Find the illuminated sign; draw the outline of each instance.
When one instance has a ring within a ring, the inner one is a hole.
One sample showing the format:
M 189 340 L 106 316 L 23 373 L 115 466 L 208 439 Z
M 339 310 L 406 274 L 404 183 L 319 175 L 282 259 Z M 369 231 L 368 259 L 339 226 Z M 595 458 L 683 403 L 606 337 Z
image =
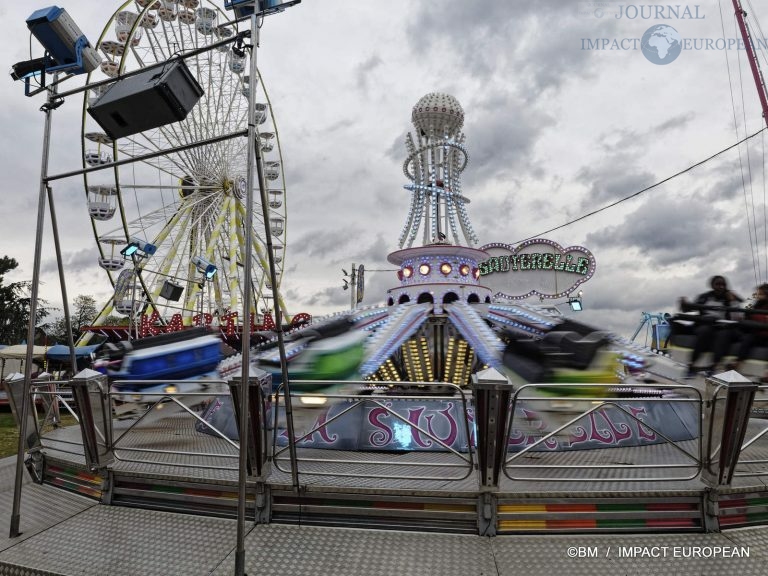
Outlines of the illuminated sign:
M 480 276 L 491 274 L 495 272 L 502 272 L 532 270 L 549 270 L 573 272 L 579 274 L 586 275 L 589 270 L 589 258 L 580 256 L 573 264 L 574 257 L 569 254 L 565 255 L 548 252 L 543 253 L 513 254 L 508 256 L 504 255 L 492 258 L 480 264 Z
M 576 287 L 590 279 L 595 272 L 596 264 L 594 257 L 586 248 L 579 246 L 564 248 L 557 243 L 546 239 L 530 239 L 516 246 L 499 243 L 485 245 L 481 249 L 491 256 L 479 264 L 479 270 L 483 283 L 493 291 L 495 296 L 510 299 L 523 299 L 532 296 L 539 296 L 543 298 L 562 298 L 568 296 Z

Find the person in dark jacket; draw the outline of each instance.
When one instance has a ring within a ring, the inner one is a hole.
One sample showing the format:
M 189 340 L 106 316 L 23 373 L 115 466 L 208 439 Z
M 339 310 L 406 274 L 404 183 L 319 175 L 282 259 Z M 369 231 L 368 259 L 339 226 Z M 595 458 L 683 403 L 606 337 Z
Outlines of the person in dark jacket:
M 743 299 L 728 288 L 727 280 L 722 275 L 715 275 L 710 280 L 710 290 L 697 296 L 692 304 L 684 297 L 680 299 L 680 307 L 682 312 L 698 311 L 701 318 L 695 329 L 696 339 L 688 368 L 689 375 L 693 373 L 696 362 L 705 352 L 713 352 L 713 365 L 704 370 L 710 370 L 719 363 L 733 341 L 739 340 L 739 332 L 731 322 L 736 319 L 732 309 L 742 303 Z
M 725 368 L 738 371 L 742 362 L 747 358 L 751 350 L 756 346 L 768 344 L 768 284 L 762 284 L 757 287 L 755 302 L 751 305 L 751 310 L 746 310 L 746 322 L 743 322 L 741 327 L 742 335 L 741 340 L 737 354 L 737 358 L 736 362 L 730 364 Z M 765 381 L 765 375 L 761 380 Z M 763 328 L 761 324 L 765 325 Z

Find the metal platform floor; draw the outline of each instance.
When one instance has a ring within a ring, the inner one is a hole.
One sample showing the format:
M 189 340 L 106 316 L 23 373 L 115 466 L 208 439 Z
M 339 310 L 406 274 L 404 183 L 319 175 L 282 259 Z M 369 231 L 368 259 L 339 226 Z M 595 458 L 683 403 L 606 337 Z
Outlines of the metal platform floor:
M 768 559 L 768 527 L 747 528 L 707 534 L 551 535 L 479 536 L 264 524 L 253 526 L 246 538 L 246 572 L 251 576 L 361 576 L 389 574 L 423 576 L 519 576 L 523 574 L 568 574 L 597 576 L 634 575 L 718 576 L 734 573 L 744 576 L 763 576 Z M 234 550 L 236 539 L 236 521 L 123 507 L 103 506 L 72 494 L 43 486 L 27 485 L 22 510 L 22 537 L 0 539 L 0 576 L 193 576 L 234 574 Z M 4 481 L 2 491 L 2 519 L 8 526 L 12 488 Z M 13 462 L 2 461 L 3 473 L 13 469 Z M 48 513 L 35 514 L 43 507 Z
M 516 460 L 500 478 L 499 493 L 533 496 L 567 497 L 577 495 L 633 493 L 668 495 L 672 493 L 700 492 L 707 487 L 695 474 L 696 463 L 683 457 L 678 449 L 665 442 L 654 445 L 554 452 L 531 452 Z M 458 495 L 479 490 L 479 481 L 475 470 L 462 479 L 459 471 L 449 473 L 454 479 L 436 478 L 414 479 L 413 476 L 447 476 L 442 467 L 457 457 L 441 452 L 421 452 L 387 453 L 339 451 L 298 447 L 300 483 L 307 490 L 332 488 L 365 492 L 372 490 L 406 490 L 413 493 L 435 491 Z M 128 440 L 121 443 L 121 458 L 110 467 L 114 472 L 127 476 L 164 479 L 181 478 L 202 483 L 237 485 L 237 452 L 222 439 L 189 430 L 173 416 L 161 425 L 133 431 Z M 80 431 L 76 425 L 49 432 L 44 439 L 46 457 L 84 467 Z M 753 470 L 764 475 L 734 477 L 731 488 L 737 491 L 768 488 L 768 476 L 765 464 L 739 464 L 738 472 L 745 473 Z M 291 488 L 290 465 L 285 452 L 280 458 L 280 467 L 273 465 L 264 482 L 276 487 Z M 768 462 L 768 433 L 747 449 L 744 456 L 754 461 Z M 768 420 L 753 419 L 748 426 L 747 438 L 756 436 L 768 426 Z M 164 449 L 155 453 L 141 455 L 142 462 L 129 460 L 131 448 Z M 678 446 L 696 455 L 699 449 L 697 440 L 677 442 Z M 646 465 L 690 465 L 682 468 L 646 468 L 638 478 L 637 469 Z M 627 466 L 611 470 L 596 470 L 589 466 Z M 407 478 L 399 478 L 382 473 L 385 467 Z M 543 466 L 539 469 L 517 469 L 516 464 Z M 204 457 L 195 455 L 204 451 L 213 455 Z M 62 445 L 62 440 L 72 444 Z
M 262 481 L 271 492 L 272 520 L 246 524 L 250 530 L 245 540 L 248 575 L 366 575 L 370 574 L 503 575 L 558 572 L 595 575 L 636 574 L 720 575 L 733 572 L 745 576 L 765 574 L 768 557 L 768 526 L 763 526 L 768 509 L 768 434 L 760 436 L 768 421 L 752 419 L 747 436 L 757 438 L 743 454 L 755 464 L 740 465 L 742 472 L 752 469 L 762 475 L 737 477 L 716 503 L 730 510 L 719 517 L 728 530 L 707 533 L 701 519 L 709 490 L 698 474 L 695 461 L 689 469 L 667 467 L 685 461 L 685 454 L 667 443 L 645 446 L 527 454 L 514 463 L 548 468 L 509 468 L 494 495 L 498 500 L 498 536 L 477 536 L 478 499 L 482 493 L 477 470 L 450 471 L 455 480 L 446 480 L 445 463 L 458 456 L 437 452 L 403 453 L 347 452 L 299 447 L 300 493 L 292 491 L 291 475 L 274 464 Z M 195 431 L 192 421 L 165 410 L 118 440 L 117 459 L 109 468 L 113 506 L 99 504 L 100 492 L 84 498 L 67 481 L 85 471 L 79 427 L 58 428 L 46 433 L 43 442 L 47 462 L 68 470 L 59 487 L 33 484 L 25 470 L 19 537 L 0 539 L 0 575 L 233 575 L 237 525 L 231 514 L 232 492 L 237 486 L 236 451 L 225 440 Z M 10 528 L 15 457 L 0 461 L 0 521 Z M 183 502 L 197 498 L 231 506 L 226 513 L 189 507 L 179 514 Z M 699 454 L 698 439 L 677 443 L 690 454 Z M 131 420 L 115 421 L 115 438 L 132 426 Z M 601 470 L 598 478 L 586 478 L 601 466 L 628 466 Z M 616 515 L 604 506 L 633 510 Z M 669 518 L 678 523 L 671 528 L 661 527 Z M 641 470 L 638 465 L 663 465 Z
M 530 452 L 512 463 L 546 467 L 533 469 L 508 467 L 509 476 L 501 474 L 497 496 L 517 499 L 640 496 L 647 497 L 700 496 L 709 490 L 696 471 L 696 464 L 669 443 L 653 445 L 553 452 Z M 363 494 L 382 493 L 460 497 L 479 494 L 480 486 L 477 470 L 471 471 L 463 479 L 461 471 L 444 469 L 445 463 L 456 462 L 456 456 L 440 452 L 387 453 L 338 451 L 299 447 L 299 482 L 303 492 L 341 492 Z M 193 422 L 182 414 L 166 414 L 133 431 L 120 442 L 120 458 L 109 467 L 113 473 L 127 479 L 157 480 L 159 484 L 180 480 L 211 486 L 237 487 L 237 451 L 224 440 L 195 430 Z M 757 471 L 762 475 L 735 477 L 727 493 L 764 492 L 768 489 L 768 434 L 764 434 L 745 451 L 744 457 L 762 464 L 740 464 L 737 471 L 741 474 Z M 84 468 L 80 430 L 76 425 L 53 430 L 44 436 L 44 451 L 49 461 Z M 286 492 L 293 489 L 285 452 L 263 480 L 274 489 Z M 768 425 L 768 420 L 751 419 L 746 438 L 758 436 Z M 692 454 L 699 453 L 698 439 L 676 443 Z M 115 421 L 116 438 L 131 425 L 131 420 Z M 681 468 L 637 468 L 646 465 L 676 465 L 691 465 Z M 134 448 L 158 451 L 136 455 L 138 461 L 132 461 Z M 613 469 L 589 468 L 612 465 L 627 467 Z M 414 479 L 419 476 L 430 476 L 426 479 Z

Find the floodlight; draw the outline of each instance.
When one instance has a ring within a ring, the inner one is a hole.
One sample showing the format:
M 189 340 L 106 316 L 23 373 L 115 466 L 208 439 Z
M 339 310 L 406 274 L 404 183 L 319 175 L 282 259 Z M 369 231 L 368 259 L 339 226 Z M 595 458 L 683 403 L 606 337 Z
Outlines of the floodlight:
M 197 270 L 205 275 L 206 279 L 210 280 L 217 272 L 217 268 L 214 264 L 202 257 L 198 256 L 194 256 L 191 260 L 192 264 L 196 266 Z
M 153 255 L 156 251 L 157 247 L 153 244 L 147 242 L 135 237 L 131 237 L 127 246 L 121 250 L 120 254 L 126 257 L 130 257 L 139 252 L 144 253 L 141 255 L 146 255 L 148 256 Z
M 29 29 L 46 50 L 52 65 L 46 67 L 46 72 L 63 71 L 72 74 L 77 74 L 93 71 L 99 64 L 101 59 L 97 52 L 90 45 L 88 40 L 66 11 L 56 6 L 52 6 L 34 12 L 26 21 Z
M 297 4 L 302 0 L 257 0 L 257 3 L 253 0 L 225 0 L 224 7 L 227 10 L 232 10 L 236 18 L 239 19 L 254 14 L 254 5 L 257 4 L 257 9 L 256 13 L 263 16 L 272 14 L 283 11 L 284 9 Z
M 136 244 L 130 243 L 127 246 L 120 251 L 120 254 L 124 256 L 125 257 L 129 257 L 133 255 L 138 251 L 138 247 Z
M 576 298 L 570 298 L 568 302 L 570 306 L 573 311 L 582 311 L 582 308 L 583 309 L 581 300 L 580 300 Z

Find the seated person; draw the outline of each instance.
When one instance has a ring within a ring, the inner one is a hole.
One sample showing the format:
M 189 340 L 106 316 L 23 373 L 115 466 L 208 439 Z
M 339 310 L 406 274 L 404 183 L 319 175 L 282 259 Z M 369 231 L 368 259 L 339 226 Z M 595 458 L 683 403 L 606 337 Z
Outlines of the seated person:
M 723 276 L 717 275 L 711 278 L 710 283 L 711 290 L 697 296 L 692 304 L 684 297 L 680 299 L 680 307 L 682 312 L 697 310 L 701 318 L 695 329 L 696 339 L 688 368 L 689 375 L 693 373 L 696 362 L 705 352 L 711 352 L 713 356 L 713 366 L 707 367 L 705 371 L 711 370 L 722 358 L 726 354 L 731 343 L 739 338 L 737 329 L 732 325 L 722 323 L 718 324 L 717 320 L 735 320 L 730 309 L 744 300 L 728 289 L 727 282 Z
M 727 366 L 727 369 L 738 371 L 741 363 L 747 358 L 752 348 L 759 345 L 768 343 L 768 284 L 761 284 L 757 289 L 757 298 L 751 308 L 754 312 L 747 310 L 746 313 L 747 322 L 742 323 L 742 336 L 737 355 L 737 360 Z M 758 323 L 764 323 L 766 327 L 762 330 Z M 761 380 L 766 381 L 765 375 Z

